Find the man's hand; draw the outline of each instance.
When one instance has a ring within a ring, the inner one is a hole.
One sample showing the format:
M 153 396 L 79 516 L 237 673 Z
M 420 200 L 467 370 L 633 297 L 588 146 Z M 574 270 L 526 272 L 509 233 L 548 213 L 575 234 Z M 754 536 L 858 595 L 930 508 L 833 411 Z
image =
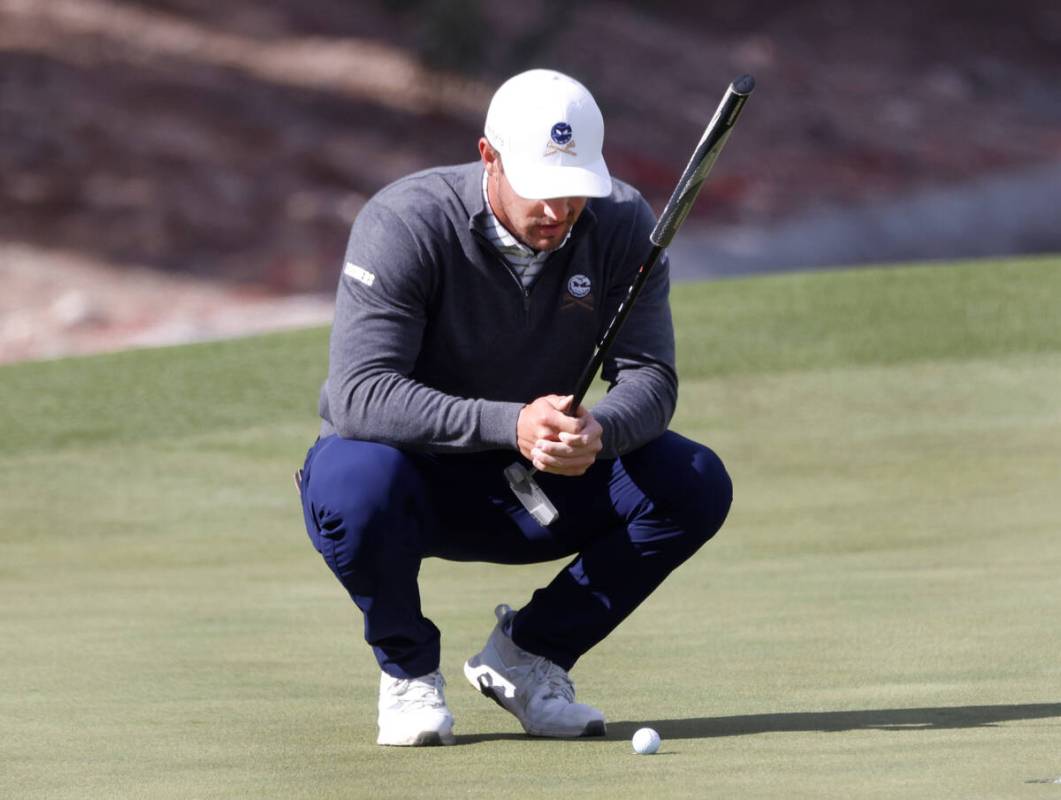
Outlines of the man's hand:
M 573 417 L 564 413 L 572 400 L 572 396 L 547 395 L 537 399 L 522 409 L 517 422 L 517 441 L 520 452 L 541 472 L 571 476 L 582 475 L 592 465 L 603 446 L 601 438 L 603 432 L 601 426 L 583 406 L 579 406 Z

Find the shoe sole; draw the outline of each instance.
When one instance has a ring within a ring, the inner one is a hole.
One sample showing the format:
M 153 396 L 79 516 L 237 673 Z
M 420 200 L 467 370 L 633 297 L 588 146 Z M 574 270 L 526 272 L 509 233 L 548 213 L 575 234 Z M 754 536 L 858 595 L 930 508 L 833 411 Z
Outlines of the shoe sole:
M 532 729 L 524 728 L 527 735 L 544 738 L 584 738 L 601 737 L 606 736 L 606 722 L 599 720 L 588 722 L 582 732 L 574 734 L 538 731 Z
M 606 736 L 606 723 L 602 720 L 595 720 L 588 723 L 581 733 L 561 733 L 538 730 L 528 727 L 518 715 L 503 702 L 497 688 L 487 683 L 485 675 L 481 674 L 475 675 L 475 668 L 468 661 L 464 669 L 465 675 L 473 687 L 477 688 L 480 693 L 492 700 L 503 709 L 517 718 L 528 735 L 549 738 L 582 738 L 602 736 Z
M 427 731 L 419 734 L 411 741 L 382 741 L 377 738 L 377 744 L 384 746 L 401 746 L 422 747 L 443 746 L 454 745 L 456 742 L 455 736 L 451 733 L 445 733 L 434 731 Z

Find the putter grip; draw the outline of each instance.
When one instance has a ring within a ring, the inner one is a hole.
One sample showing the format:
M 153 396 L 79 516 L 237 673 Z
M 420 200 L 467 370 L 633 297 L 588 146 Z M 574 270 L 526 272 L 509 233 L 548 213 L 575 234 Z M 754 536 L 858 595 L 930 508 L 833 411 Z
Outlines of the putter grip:
M 662 248 L 667 247 L 693 206 L 703 183 L 722 149 L 748 98 L 755 86 L 754 77 L 743 74 L 731 83 L 714 114 L 650 236 L 651 243 Z

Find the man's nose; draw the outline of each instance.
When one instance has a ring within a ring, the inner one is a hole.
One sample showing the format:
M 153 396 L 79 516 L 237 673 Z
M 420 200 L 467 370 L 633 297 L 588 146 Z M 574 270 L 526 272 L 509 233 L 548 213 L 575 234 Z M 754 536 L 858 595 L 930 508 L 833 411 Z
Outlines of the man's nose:
M 570 203 L 569 198 L 556 198 L 543 201 L 545 214 L 550 219 L 560 221 L 565 220 L 569 214 L 570 208 Z

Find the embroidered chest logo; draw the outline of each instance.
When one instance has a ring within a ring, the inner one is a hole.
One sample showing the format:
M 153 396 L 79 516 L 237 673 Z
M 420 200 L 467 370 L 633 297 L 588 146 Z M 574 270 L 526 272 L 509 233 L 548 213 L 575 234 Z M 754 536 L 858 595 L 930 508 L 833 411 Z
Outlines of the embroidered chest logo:
M 576 143 L 573 138 L 573 128 L 566 122 L 561 121 L 553 125 L 550 134 L 551 141 L 547 143 L 544 155 L 547 156 L 562 153 L 573 156 L 577 156 L 577 152 L 574 150 Z
M 571 277 L 568 282 L 568 292 L 576 298 L 580 299 L 585 297 L 590 294 L 592 286 L 588 276 L 581 274 L 576 274 Z
M 567 293 L 563 298 L 561 305 L 561 311 L 576 307 L 592 311 L 594 307 L 591 281 L 589 277 L 583 274 L 574 274 L 567 282 Z

